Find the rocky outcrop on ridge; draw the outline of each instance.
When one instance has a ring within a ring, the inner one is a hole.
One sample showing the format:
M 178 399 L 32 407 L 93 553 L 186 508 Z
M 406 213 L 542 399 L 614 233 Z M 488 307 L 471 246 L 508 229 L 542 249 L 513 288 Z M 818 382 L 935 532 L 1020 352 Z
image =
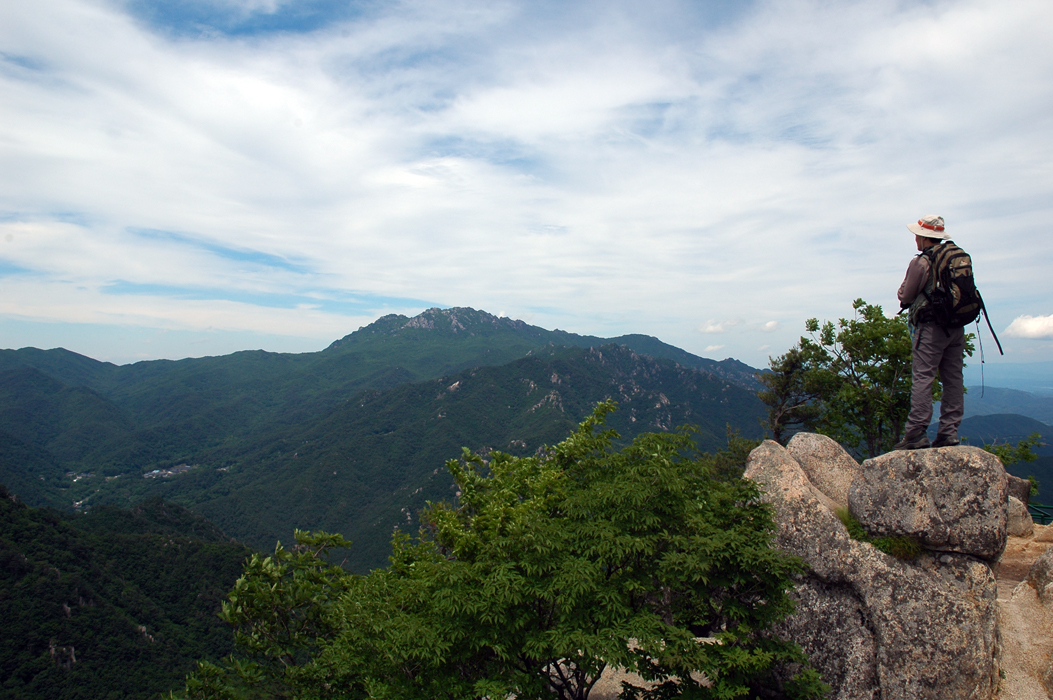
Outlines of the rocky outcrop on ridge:
M 1009 484 L 1009 491 L 1010 495 L 1016 498 L 1026 506 L 1029 502 L 1031 489 L 1031 482 L 1027 479 L 1021 478 L 1007 473 L 1007 477 Z
M 1053 549 L 1047 549 L 1034 563 L 1030 569 L 1026 581 L 1035 591 L 1044 604 L 1053 605 Z
M 860 469 L 860 465 L 834 440 L 827 436 L 814 433 L 801 432 L 794 435 L 787 445 L 786 449 L 802 468 L 810 481 L 816 488 L 820 497 L 826 496 L 837 507 L 848 508 L 850 488 Z
M 941 448 L 927 461 L 921 453 L 899 453 L 858 465 L 834 443 L 816 436 L 795 436 L 790 450 L 768 440 L 751 453 L 745 475 L 759 484 L 777 514 L 777 546 L 804 559 L 808 570 L 797 583 L 797 610 L 779 630 L 802 646 L 831 687 L 834 700 L 990 700 L 998 686 L 996 581 L 986 558 L 1002 552 L 1006 536 L 1006 478 L 970 448 Z M 942 534 L 927 539 L 953 551 L 928 551 L 912 562 L 899 561 L 868 544 L 851 539 L 830 504 L 859 504 L 872 523 L 885 523 L 869 510 L 880 501 L 889 506 L 893 500 L 878 495 L 883 473 L 897 476 L 884 482 L 907 500 L 893 524 L 929 522 Z M 908 489 L 892 481 L 921 478 L 928 483 Z M 981 485 L 971 472 L 990 474 L 993 484 Z M 950 493 L 963 494 L 962 509 L 954 511 Z M 978 493 L 965 497 L 966 483 L 975 485 Z M 966 472 L 952 478 L 948 464 Z M 941 487 L 930 479 L 951 480 Z M 984 518 L 984 504 L 993 510 Z
M 850 511 L 873 536 L 903 535 L 913 537 L 929 549 L 969 554 L 989 560 L 997 559 L 1006 543 L 1008 483 L 1004 467 L 998 457 L 975 446 L 892 452 L 864 461 L 848 495 Z

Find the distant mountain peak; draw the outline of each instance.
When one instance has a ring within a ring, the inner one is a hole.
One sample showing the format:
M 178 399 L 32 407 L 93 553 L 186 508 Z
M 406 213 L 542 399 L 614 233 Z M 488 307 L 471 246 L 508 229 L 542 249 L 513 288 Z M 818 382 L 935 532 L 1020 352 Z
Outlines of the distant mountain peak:
M 448 329 L 454 332 L 470 332 L 479 327 L 490 328 L 504 326 L 511 329 L 520 330 L 526 328 L 527 324 L 522 321 L 494 315 L 482 310 L 478 310 L 468 307 L 455 307 L 444 309 L 434 307 L 424 311 L 417 316 L 405 322 L 401 328 L 416 328 L 430 330 L 444 330 Z
M 396 335 L 405 330 L 428 331 L 446 334 L 467 335 L 492 333 L 494 331 L 505 330 L 521 332 L 526 331 L 534 334 L 549 333 L 543 329 L 533 327 L 520 320 L 494 315 L 485 311 L 466 307 L 456 307 L 446 308 L 432 307 L 411 318 L 399 314 L 388 314 L 331 344 L 328 349 L 335 349 L 357 338 L 381 334 Z

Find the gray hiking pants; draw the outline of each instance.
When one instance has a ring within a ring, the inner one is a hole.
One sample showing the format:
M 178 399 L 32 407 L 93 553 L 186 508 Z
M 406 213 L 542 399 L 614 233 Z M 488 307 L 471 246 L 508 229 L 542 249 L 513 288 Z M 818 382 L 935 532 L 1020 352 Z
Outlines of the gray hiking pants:
M 933 411 L 932 396 L 932 386 L 938 372 L 943 387 L 938 437 L 951 440 L 955 439 L 964 413 L 963 359 L 964 349 L 964 329 L 945 329 L 934 323 L 921 323 L 916 327 L 913 339 L 911 408 L 905 430 L 908 435 L 917 435 L 926 431 L 931 421 Z

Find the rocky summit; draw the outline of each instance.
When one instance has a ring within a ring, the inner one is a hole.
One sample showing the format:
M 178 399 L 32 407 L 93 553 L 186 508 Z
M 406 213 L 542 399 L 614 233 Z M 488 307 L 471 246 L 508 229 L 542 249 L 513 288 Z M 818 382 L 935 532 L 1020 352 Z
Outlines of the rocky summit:
M 998 696 L 999 680 L 997 585 L 990 561 L 1004 549 L 1006 538 L 1007 483 L 1001 463 L 979 450 L 961 447 L 887 454 L 859 466 L 831 440 L 815 435 L 796 436 L 790 450 L 768 440 L 751 453 L 744 476 L 757 482 L 774 509 L 778 528 L 776 546 L 802 558 L 808 567 L 796 586 L 797 611 L 782 624 L 781 633 L 800 644 L 831 688 L 834 700 L 989 700 Z M 846 501 L 865 527 L 881 527 L 883 534 L 908 532 L 947 551 L 927 550 L 910 562 L 887 555 L 870 544 L 852 539 L 834 510 Z M 895 513 L 890 526 L 876 514 L 880 507 Z

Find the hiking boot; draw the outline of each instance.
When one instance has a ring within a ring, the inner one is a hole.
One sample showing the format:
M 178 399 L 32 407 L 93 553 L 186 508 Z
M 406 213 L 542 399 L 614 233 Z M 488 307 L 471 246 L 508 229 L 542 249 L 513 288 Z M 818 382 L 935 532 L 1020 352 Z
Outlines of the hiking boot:
M 951 447 L 960 445 L 960 440 L 956 437 L 937 436 L 937 438 L 932 443 L 931 447 L 935 448 L 944 447 Z
M 912 434 L 909 433 L 899 442 L 893 446 L 892 450 L 912 450 L 930 448 L 930 442 L 926 434 L 924 432 L 920 433 Z

